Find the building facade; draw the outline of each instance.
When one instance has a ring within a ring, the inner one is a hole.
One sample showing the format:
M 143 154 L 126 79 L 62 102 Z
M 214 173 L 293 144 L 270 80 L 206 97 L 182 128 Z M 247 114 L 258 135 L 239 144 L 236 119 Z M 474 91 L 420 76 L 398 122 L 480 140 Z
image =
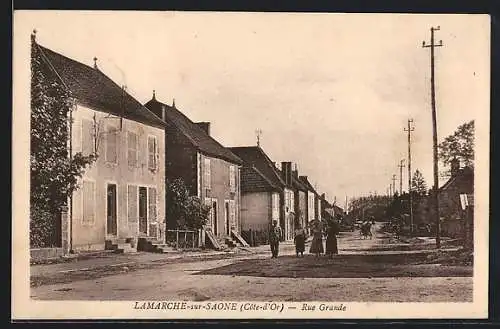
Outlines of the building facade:
M 167 181 L 181 178 L 189 189 L 191 195 L 196 196 L 211 209 L 208 221 L 205 230 L 222 239 L 232 235 L 234 230 L 237 235 L 241 230 L 241 196 L 240 192 L 241 186 L 240 181 L 242 160 L 210 136 L 210 122 L 200 122 L 196 123 L 192 121 L 176 108 L 175 103 L 170 106 L 157 100 L 154 93 L 153 98 L 145 104 L 146 107 L 166 122 L 165 146 L 166 144 L 165 159 L 166 177 Z M 176 229 L 176 220 L 166 218 L 169 229 Z
M 91 67 L 64 56 L 44 47 L 39 46 L 47 65 L 57 76 L 71 93 L 74 105 L 70 115 L 70 154 L 97 155 L 97 160 L 87 168 L 78 183 L 79 187 L 68 200 L 68 222 L 62 225 L 68 229 L 63 234 L 63 241 L 68 241 L 69 250 L 102 250 L 109 244 L 128 243 L 133 247 L 137 242 L 138 237 L 145 236 L 160 239 L 164 229 L 165 209 L 163 200 L 165 191 L 164 180 L 164 122 L 153 114 L 104 74 L 95 64 Z

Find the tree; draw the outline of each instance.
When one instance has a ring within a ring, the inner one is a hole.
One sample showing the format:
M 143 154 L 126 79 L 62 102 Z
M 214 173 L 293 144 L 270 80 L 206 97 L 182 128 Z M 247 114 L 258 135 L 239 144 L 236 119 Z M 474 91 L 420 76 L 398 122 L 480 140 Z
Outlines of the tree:
M 30 179 L 31 183 L 30 192 L 30 242 L 33 247 L 43 247 L 57 244 L 54 234 L 58 226 L 58 214 L 70 195 L 77 189 L 78 178 L 82 176 L 86 167 L 96 159 L 96 155 L 83 156 L 80 152 L 70 157 L 68 152 L 69 126 L 69 114 L 73 106 L 70 92 L 54 72 L 43 57 L 41 50 L 34 40 L 32 40 L 31 49 L 31 130 Z
M 425 196 L 427 193 L 427 186 L 423 177 L 422 173 L 417 169 L 414 174 L 412 178 L 411 186 L 412 188 L 412 192 L 418 196 Z
M 459 159 L 464 165 L 473 167 L 474 163 L 474 120 L 472 120 L 459 126 L 453 134 L 446 137 L 439 145 L 439 158 L 445 166 L 448 166 L 453 159 Z
M 172 229 L 200 229 L 206 224 L 210 210 L 210 207 L 201 203 L 200 199 L 196 196 L 191 196 L 187 187 L 182 179 L 178 178 L 176 179 L 167 181 L 166 200 L 166 217 L 168 221 L 167 226 Z

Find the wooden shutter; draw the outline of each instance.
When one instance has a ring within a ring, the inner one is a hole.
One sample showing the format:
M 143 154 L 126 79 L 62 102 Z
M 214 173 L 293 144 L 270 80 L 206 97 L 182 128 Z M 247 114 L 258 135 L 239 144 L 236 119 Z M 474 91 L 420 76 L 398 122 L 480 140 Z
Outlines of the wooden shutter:
M 230 227 L 232 227 L 236 228 L 236 213 L 235 202 L 234 200 L 230 200 L 229 203 L 230 222 Z
M 235 172 L 235 167 L 231 165 L 229 168 L 229 179 L 230 191 L 233 192 L 235 191 L 235 179 L 236 181 Z
M 128 203 L 128 221 L 131 222 L 137 222 L 138 220 L 138 211 L 137 196 L 138 198 L 137 191 L 137 186 L 131 185 L 130 186 L 129 184 L 127 193 Z
M 106 133 L 106 161 L 110 163 L 117 163 L 117 131 L 116 127 L 108 126 Z
M 149 136 L 148 139 L 148 168 L 152 170 L 156 169 L 156 138 L 153 136 Z
M 157 203 L 156 196 L 156 189 L 154 188 L 148 188 L 148 203 L 149 221 L 152 222 L 156 222 L 157 216 L 157 211 L 156 207 Z
M 205 188 L 210 189 L 211 187 L 211 166 L 210 159 L 206 158 L 204 160 L 204 182 Z
M 93 127 L 93 122 L 90 120 L 86 119 L 82 119 L 82 154 L 85 155 L 89 155 L 93 153 L 94 151 L 94 141 L 93 134 L 94 136 Z
M 136 167 L 137 165 L 137 157 L 138 147 L 137 143 L 138 139 L 137 136 L 138 135 L 133 132 L 128 132 L 128 137 L 127 142 L 128 150 L 127 155 L 128 161 L 128 165 L 132 167 Z
M 90 181 L 83 181 L 83 215 L 82 222 L 86 224 L 95 224 L 95 183 Z

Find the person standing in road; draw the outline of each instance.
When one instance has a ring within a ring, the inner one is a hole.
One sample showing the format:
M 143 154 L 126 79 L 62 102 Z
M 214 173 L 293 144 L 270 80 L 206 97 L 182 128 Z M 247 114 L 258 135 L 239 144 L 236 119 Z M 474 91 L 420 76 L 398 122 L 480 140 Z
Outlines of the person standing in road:
M 299 257 L 299 252 L 302 257 L 305 250 L 305 241 L 306 237 L 305 230 L 301 227 L 300 223 L 295 231 L 294 242 L 295 242 L 296 256 Z
M 269 236 L 270 245 L 272 254 L 272 258 L 276 258 L 278 257 L 279 249 L 279 242 L 281 238 L 282 234 L 282 230 L 281 229 L 277 224 L 277 220 L 273 220 L 272 225 Z
M 331 259 L 334 255 L 338 254 L 338 250 L 337 235 L 340 231 L 338 222 L 334 220 L 332 220 L 329 224 L 327 233 L 326 246 L 326 255 L 330 257 Z
M 321 224 L 318 220 L 315 220 L 312 227 L 313 240 L 312 240 L 310 248 L 310 253 L 314 253 L 316 257 L 318 257 L 324 252 L 322 235 L 323 235 Z

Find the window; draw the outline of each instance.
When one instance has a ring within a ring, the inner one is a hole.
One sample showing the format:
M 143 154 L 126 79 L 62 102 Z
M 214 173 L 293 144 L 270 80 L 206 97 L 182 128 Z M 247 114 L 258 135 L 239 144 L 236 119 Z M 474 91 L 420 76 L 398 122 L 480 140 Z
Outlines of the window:
M 82 223 L 84 224 L 91 225 L 95 223 L 95 183 L 91 181 L 83 181 L 82 193 L 83 195 L 83 206 Z
M 154 136 L 149 136 L 148 139 L 148 168 L 151 170 L 155 170 L 157 167 L 157 146 L 156 137 Z
M 212 227 L 213 223 L 214 209 L 213 210 L 212 199 L 210 198 L 205 198 L 205 205 L 209 207 L 208 219 L 207 224 L 208 226 Z
M 106 132 L 106 143 L 105 156 L 106 162 L 116 164 L 117 162 L 117 156 L 118 150 L 117 152 L 118 142 L 118 131 L 116 127 L 108 126 Z
M 204 185 L 206 189 L 210 189 L 211 187 L 211 164 L 210 159 L 206 158 L 204 160 Z
M 277 193 L 273 193 L 272 196 L 272 214 L 273 219 L 275 219 L 279 217 L 279 196 Z
M 154 188 L 148 188 L 148 203 L 149 221 L 154 223 L 154 221 L 155 223 L 157 218 L 156 199 L 156 189 Z
M 92 120 L 82 119 L 82 154 L 85 155 L 89 155 L 94 153 L 94 137 L 93 124 Z
M 131 167 L 135 167 L 137 166 L 138 156 L 138 137 L 136 133 L 132 132 L 128 132 L 128 137 L 127 142 L 128 150 L 127 155 L 128 161 L 128 165 Z
M 137 186 L 131 185 L 130 185 L 127 192 L 128 196 L 128 221 L 131 222 L 137 222 L 138 219 L 137 216 L 138 207 L 137 202 L 138 193 L 137 190 Z
M 235 192 L 236 188 L 236 177 L 235 166 L 230 166 L 229 169 L 229 182 L 230 190 L 231 192 Z

